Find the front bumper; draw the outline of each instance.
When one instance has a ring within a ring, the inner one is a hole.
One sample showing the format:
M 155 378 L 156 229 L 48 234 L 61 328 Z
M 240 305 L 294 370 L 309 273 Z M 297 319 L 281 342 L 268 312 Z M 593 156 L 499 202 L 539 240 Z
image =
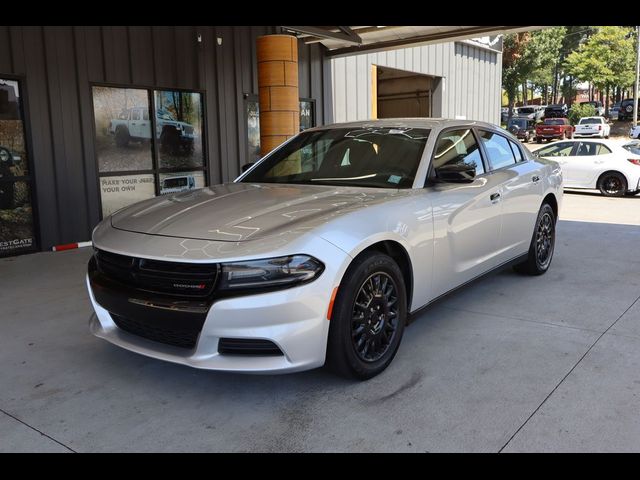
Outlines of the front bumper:
M 90 300 L 95 312 L 89 319 L 90 330 L 93 334 L 127 350 L 158 359 L 203 369 L 249 373 L 286 373 L 310 369 L 322 366 L 325 360 L 329 323 L 327 319 L 327 311 L 333 289 L 337 286 L 350 260 L 350 256 L 323 240 L 319 240 L 332 262 L 325 262 L 326 268 L 319 277 L 310 283 L 283 290 L 214 300 L 208 310 L 194 348 L 183 348 L 154 341 L 118 328 L 111 312 L 97 301 L 98 292 L 94 292 L 89 274 L 86 279 Z M 222 354 L 218 352 L 218 342 L 222 338 L 272 341 L 284 355 Z M 126 294 L 122 300 L 137 303 L 136 295 L 131 292 L 131 298 Z M 178 315 L 175 321 L 188 321 L 187 315 Z

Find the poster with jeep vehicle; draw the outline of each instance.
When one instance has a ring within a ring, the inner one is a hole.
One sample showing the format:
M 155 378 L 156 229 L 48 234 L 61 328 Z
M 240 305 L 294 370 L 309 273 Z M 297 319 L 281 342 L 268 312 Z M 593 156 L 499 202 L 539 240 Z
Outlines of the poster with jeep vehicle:
M 27 151 L 25 144 L 24 124 L 20 102 L 20 87 L 18 81 L 0 78 L 0 257 L 31 250 L 35 247 L 33 219 Z
M 202 137 L 202 99 L 200 93 L 193 92 L 93 86 L 93 95 L 96 141 L 95 145 L 100 177 L 102 211 L 105 216 L 123 207 L 160 194 L 174 192 L 179 188 L 189 189 L 204 185 L 203 171 L 190 171 L 204 168 Z M 176 180 L 166 180 L 167 176 L 174 176 Z

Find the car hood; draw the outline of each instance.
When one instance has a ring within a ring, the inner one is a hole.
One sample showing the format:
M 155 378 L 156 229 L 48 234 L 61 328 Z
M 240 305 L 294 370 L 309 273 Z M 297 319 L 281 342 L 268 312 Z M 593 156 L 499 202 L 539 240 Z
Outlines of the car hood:
M 230 183 L 181 193 L 162 196 L 135 204 L 111 215 L 111 223 L 114 228 L 144 234 L 217 241 L 229 241 L 234 242 L 258 239 L 294 231 L 303 233 L 323 224 L 338 216 L 382 202 L 394 197 L 407 195 L 408 190 L 302 185 Z

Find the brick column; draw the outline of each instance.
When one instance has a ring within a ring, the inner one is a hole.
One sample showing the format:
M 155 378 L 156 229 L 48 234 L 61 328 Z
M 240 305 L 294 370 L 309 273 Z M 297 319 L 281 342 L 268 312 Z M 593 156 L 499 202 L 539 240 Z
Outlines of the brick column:
M 258 37 L 257 42 L 260 130 L 260 145 L 261 155 L 264 155 L 286 140 L 299 132 L 298 58 L 297 43 L 296 37 L 289 35 L 268 35 Z

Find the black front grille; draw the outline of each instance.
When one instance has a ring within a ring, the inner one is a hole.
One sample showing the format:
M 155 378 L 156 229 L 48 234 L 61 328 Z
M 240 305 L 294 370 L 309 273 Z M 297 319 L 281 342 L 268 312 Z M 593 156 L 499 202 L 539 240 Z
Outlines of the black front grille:
M 283 355 L 283 352 L 272 342 L 267 340 L 255 339 L 220 338 L 218 346 L 218 352 L 221 354 L 244 355 L 258 355 L 262 356 L 273 355 Z
M 96 258 L 98 271 L 110 279 L 134 288 L 150 292 L 170 295 L 202 298 L 210 296 L 213 291 L 218 273 L 218 264 L 196 264 L 164 261 L 144 259 L 117 254 L 97 249 Z
M 122 316 L 111 313 L 111 316 L 118 327 L 127 332 L 153 341 L 178 347 L 191 349 L 195 347 L 200 329 L 181 330 L 166 328 L 150 324 L 150 322 L 133 320 Z

